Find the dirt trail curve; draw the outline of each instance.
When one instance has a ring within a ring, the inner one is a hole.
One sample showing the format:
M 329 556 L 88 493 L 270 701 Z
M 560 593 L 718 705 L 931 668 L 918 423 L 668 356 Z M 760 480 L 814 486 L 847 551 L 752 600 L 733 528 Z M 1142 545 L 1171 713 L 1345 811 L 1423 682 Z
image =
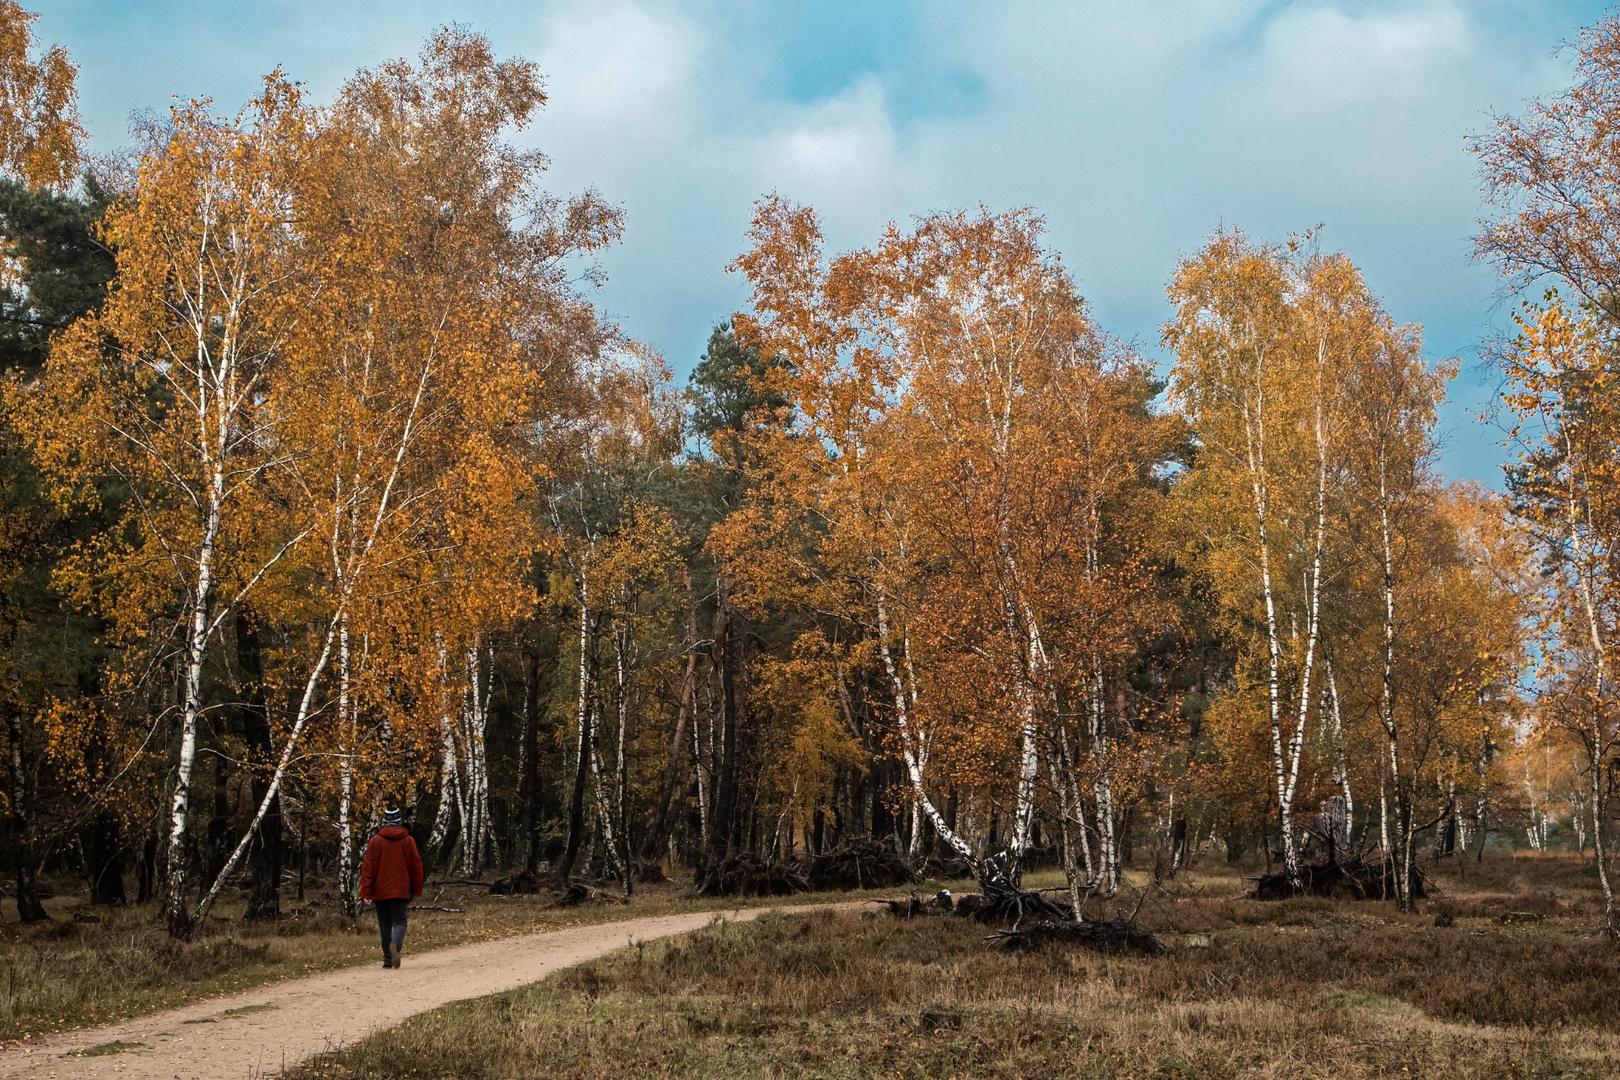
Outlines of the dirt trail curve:
M 605 955 L 628 944 L 697 930 L 719 918 L 744 922 L 768 911 L 800 911 L 831 904 L 688 913 L 647 917 L 439 949 L 405 956 L 400 971 L 382 970 L 380 962 L 276 983 L 181 1008 L 101 1026 L 63 1033 L 0 1052 L 0 1079 L 79 1080 L 241 1080 L 277 1073 L 313 1055 L 351 1044 L 417 1014 L 453 1001 L 497 993 L 535 982 L 558 970 Z M 81 1052 L 115 1043 L 141 1044 L 121 1051 L 84 1056 Z

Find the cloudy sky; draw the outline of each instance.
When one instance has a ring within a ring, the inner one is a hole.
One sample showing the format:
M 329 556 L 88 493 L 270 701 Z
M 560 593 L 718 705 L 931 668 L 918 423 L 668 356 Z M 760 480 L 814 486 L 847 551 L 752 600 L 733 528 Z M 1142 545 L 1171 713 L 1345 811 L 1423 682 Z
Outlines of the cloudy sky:
M 1569 63 L 1558 47 L 1604 10 L 1594 0 L 1141 0 L 1137 2 L 880 2 L 876 0 L 594 0 L 38 0 L 40 37 L 65 44 L 81 63 L 81 108 L 98 151 L 122 145 L 132 109 L 165 108 L 174 97 L 208 96 L 232 112 L 278 64 L 325 100 L 353 69 L 412 52 L 435 26 L 455 20 L 489 35 L 498 51 L 539 61 L 552 101 L 529 138 L 551 155 L 557 191 L 594 187 L 628 211 L 628 237 L 604 262 L 611 278 L 599 299 L 634 334 L 660 348 L 683 375 L 701 351 L 709 328 L 742 302 L 743 286 L 723 268 L 739 248 L 752 201 L 771 190 L 819 208 L 835 248 L 869 243 L 885 222 L 940 208 L 1036 206 L 1103 325 L 1155 354 L 1174 262 L 1223 221 L 1272 239 L 1322 223 L 1327 244 L 1350 253 L 1398 320 L 1424 323 L 1432 355 L 1467 358 L 1510 308 L 1490 270 L 1468 261 L 1469 238 L 1483 209 L 1464 137 L 1567 80 Z M 1495 379 L 1476 363 L 1456 388 L 1445 429 L 1447 474 L 1497 482 L 1496 432 L 1475 418 L 1489 402 Z

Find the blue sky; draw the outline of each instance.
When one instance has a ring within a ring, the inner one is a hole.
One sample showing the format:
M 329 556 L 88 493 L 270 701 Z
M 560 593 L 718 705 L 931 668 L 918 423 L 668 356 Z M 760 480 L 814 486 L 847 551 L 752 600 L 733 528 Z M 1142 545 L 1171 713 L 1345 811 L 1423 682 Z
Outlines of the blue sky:
M 122 145 L 132 109 L 166 107 L 173 96 L 208 96 L 234 110 L 278 64 L 324 100 L 353 69 L 413 52 L 435 25 L 457 20 L 489 35 L 499 52 L 534 58 L 547 75 L 552 104 L 525 137 L 549 153 L 557 191 L 594 187 L 628 211 L 628 237 L 608 258 L 600 304 L 686 373 L 714 323 L 741 304 L 744 287 L 722 269 L 739 248 L 752 201 L 772 189 L 819 208 L 835 248 L 867 244 L 887 220 L 984 202 L 997 209 L 1035 205 L 1104 326 L 1155 354 L 1173 264 L 1221 222 L 1273 239 L 1322 223 L 1326 244 L 1351 254 L 1396 319 L 1423 323 L 1432 355 L 1473 358 L 1477 342 L 1505 321 L 1510 305 L 1489 268 L 1469 263 L 1469 239 L 1483 208 L 1464 136 L 1566 81 L 1569 63 L 1557 47 L 1604 12 L 1601 3 L 1486 0 L 1157 0 L 1153 2 L 872 2 L 776 0 L 440 2 L 405 0 L 38 0 L 40 37 L 66 45 L 81 64 L 81 108 L 98 151 Z M 1444 418 L 1445 472 L 1497 484 L 1497 434 L 1478 420 L 1496 382 L 1479 364 L 1469 364 Z

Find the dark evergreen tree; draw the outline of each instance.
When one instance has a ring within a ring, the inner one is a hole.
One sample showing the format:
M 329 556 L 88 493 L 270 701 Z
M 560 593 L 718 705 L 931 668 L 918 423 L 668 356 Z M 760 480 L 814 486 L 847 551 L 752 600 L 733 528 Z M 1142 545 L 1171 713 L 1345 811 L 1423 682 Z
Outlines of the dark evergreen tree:
M 51 588 L 50 571 L 66 547 L 100 527 L 100 520 L 64 518 L 43 498 L 32 464 L 17 443 L 15 426 L 0 419 L 0 550 L 0 663 L 7 669 L 9 690 L 0 702 L 6 719 L 11 810 L 5 847 L 15 875 L 19 916 L 26 922 L 46 918 L 35 879 L 38 865 L 54 845 L 45 834 L 66 835 L 83 829 L 92 901 L 122 901 L 123 846 L 118 816 L 101 803 L 68 805 L 58 784 L 42 782 L 41 734 L 30 721 L 54 690 L 64 697 L 94 697 L 98 690 L 99 640 L 94 625 Z M 108 195 L 88 176 L 82 197 L 32 189 L 11 179 L 0 180 L 0 248 L 10 265 L 6 284 L 0 288 L 0 375 L 25 378 L 44 363 L 54 334 L 97 306 L 114 272 L 114 256 L 95 238 L 95 225 L 108 203 Z M 46 813 L 41 799 L 56 804 Z

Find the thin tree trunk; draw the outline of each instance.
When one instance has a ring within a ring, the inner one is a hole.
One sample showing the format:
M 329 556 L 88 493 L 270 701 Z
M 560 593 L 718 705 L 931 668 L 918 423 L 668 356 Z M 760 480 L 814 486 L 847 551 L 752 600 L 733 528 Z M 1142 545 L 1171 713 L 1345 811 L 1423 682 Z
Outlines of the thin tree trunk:
M 598 734 L 592 743 L 590 754 L 591 770 L 591 782 L 596 813 L 598 835 L 602 840 L 605 858 L 609 864 L 609 869 L 623 876 L 627 869 L 622 863 L 613 808 L 610 801 L 609 787 L 604 779 L 600 753 L 600 699 L 593 701 L 593 730 Z
M 524 765 L 522 773 L 523 827 L 526 843 L 525 872 L 532 878 L 537 875 L 541 856 L 542 820 L 540 809 L 541 784 L 539 763 L 540 753 L 540 736 L 539 729 L 541 656 L 537 642 L 529 641 L 527 645 L 524 693 Z
M 187 844 L 191 790 L 201 712 L 201 687 L 211 627 L 210 618 L 213 604 L 215 548 L 219 534 L 225 483 L 223 462 L 210 462 L 210 477 L 203 533 L 198 550 L 196 575 L 188 601 L 187 644 L 184 663 L 180 742 L 170 807 L 165 880 L 165 915 L 171 937 L 188 939 L 192 929 L 187 900 L 188 859 Z M 209 442 L 205 425 L 203 444 Z
M 241 681 L 238 691 L 243 730 L 248 745 L 252 798 L 255 805 L 266 802 L 275 757 L 264 691 L 262 653 L 254 617 L 246 608 L 240 608 L 234 618 L 237 653 L 237 666 Z M 279 899 L 283 857 L 281 800 L 278 794 L 269 800 L 260 835 L 252 848 L 250 863 L 250 893 L 245 918 L 274 918 L 280 915 Z
M 1115 805 L 1112 786 L 1111 754 L 1104 680 L 1102 672 L 1093 672 L 1088 713 L 1093 760 L 1096 772 L 1093 785 L 1099 836 L 1099 871 L 1096 885 L 1103 896 L 1113 896 L 1117 892 L 1121 867 L 1121 847 L 1117 833 Z
M 357 725 L 353 720 L 351 709 L 351 677 L 348 620 L 342 619 L 339 626 L 339 672 L 338 715 L 342 742 L 339 756 L 340 792 L 338 819 L 339 893 L 345 912 L 352 918 L 358 914 L 357 873 L 354 830 L 354 760 Z
M 87 831 L 86 866 L 89 888 L 89 901 L 93 904 L 124 904 L 127 900 L 123 878 L 124 868 L 121 839 L 122 829 L 118 815 L 109 808 L 103 807 L 95 815 Z
M 449 839 L 455 820 L 455 811 L 459 796 L 459 768 L 450 717 L 447 712 L 441 712 L 440 720 L 441 762 L 439 784 L 439 797 L 433 826 L 429 836 L 428 847 L 440 857 L 440 864 L 444 865 L 443 848 Z
M 878 635 L 881 658 L 893 689 L 896 725 L 899 736 L 901 753 L 916 805 L 920 807 L 939 837 L 966 861 L 979 881 L 986 884 L 999 876 L 993 865 L 981 862 L 971 846 L 948 824 L 935 806 L 926 788 L 923 759 L 919 752 L 920 734 L 915 730 L 911 717 L 916 694 L 914 682 L 902 678 L 890 644 L 891 637 L 890 624 L 886 605 L 880 595 L 877 603 Z
M 714 673 L 711 669 L 709 702 L 705 711 L 708 719 L 707 731 L 698 731 L 692 742 L 692 755 L 699 821 L 699 859 L 706 857 L 710 837 L 712 773 L 708 762 L 712 757 L 712 749 L 716 724 L 713 708 L 714 696 L 712 690 Z M 706 760 L 706 742 L 709 755 Z
M 1489 830 L 1488 823 L 1489 798 L 1488 775 L 1492 746 L 1488 732 L 1482 740 L 1481 751 L 1476 765 L 1479 782 L 1479 792 L 1476 808 L 1476 820 L 1479 831 L 1479 843 L 1476 855 L 1476 863 L 1482 863 Z
M 738 781 L 738 736 L 746 708 L 743 667 L 746 648 L 746 625 L 731 601 L 729 574 L 723 570 L 718 579 L 715 640 L 718 645 L 720 682 L 720 727 L 714 805 L 709 824 L 708 839 L 700 882 L 700 891 L 708 888 L 721 863 L 733 853 Z
M 428 844 L 441 866 L 451 867 L 454 850 L 446 853 L 445 846 L 450 839 L 452 824 L 457 825 L 458 840 L 465 831 L 465 814 L 457 815 L 458 810 L 464 803 L 461 774 L 451 713 L 447 648 L 441 634 L 435 631 L 439 675 L 441 760 L 438 804 Z
M 464 815 L 462 853 L 464 873 L 473 877 L 479 876 L 493 852 L 490 826 L 489 789 L 485 743 L 488 709 L 488 694 L 482 665 L 479 639 L 475 637 L 466 654 L 467 680 L 463 695 L 462 728 L 462 743 L 464 747 L 466 783 L 462 804 Z
M 657 798 L 654 826 L 647 836 L 643 849 L 643 858 L 658 858 L 668 843 L 673 823 L 671 812 L 674 791 L 679 778 L 687 729 L 693 718 L 697 661 L 695 611 L 690 611 L 688 629 L 689 650 L 675 727 L 671 738 L 669 754 Z
M 1053 789 L 1059 800 L 1059 818 L 1064 870 L 1074 910 L 1079 913 L 1083 897 L 1095 884 L 1091 852 L 1086 829 L 1080 780 L 1072 758 L 1067 728 L 1059 719 L 1059 744 L 1055 753 L 1049 755 L 1048 766 Z M 1077 845 L 1083 855 L 1084 870 L 1082 875 L 1081 862 L 1075 858 Z
M 1606 804 L 1604 776 L 1610 740 L 1605 709 L 1607 682 L 1607 652 L 1586 563 L 1585 546 L 1579 522 L 1579 501 L 1572 489 L 1567 498 L 1571 541 L 1580 598 L 1583 607 L 1596 669 L 1596 691 L 1588 737 L 1589 768 L 1594 855 L 1604 902 L 1605 931 L 1611 939 L 1620 937 L 1614 894 L 1609 872 L 1605 831 Z
M 618 695 L 617 706 L 618 717 L 615 804 L 618 815 L 618 826 L 624 873 L 624 895 L 629 898 L 633 891 L 633 872 L 630 834 L 630 797 L 628 770 L 628 734 L 630 723 L 629 701 L 631 689 L 627 666 L 630 643 L 628 630 L 621 625 L 616 635 L 616 675 Z
M 36 858 L 33 844 L 31 815 L 32 789 L 29 783 L 24 754 L 24 730 L 20 713 L 13 705 L 4 705 L 10 747 L 8 759 L 11 783 L 10 802 L 10 823 L 16 846 L 16 903 L 20 920 L 25 923 L 49 920 L 39 896 L 35 873 Z
M 188 921 L 188 925 L 195 926 L 205 920 L 221 888 L 240 863 L 259 830 L 271 804 L 277 797 L 288 768 L 304 731 L 313 714 L 314 699 L 321 679 L 331 658 L 339 624 L 335 618 L 326 633 L 322 651 L 306 682 L 300 701 L 294 725 L 281 754 L 264 799 L 260 802 L 253 820 L 212 885 Z
M 1384 885 L 1382 899 L 1387 899 L 1387 881 L 1392 863 L 1389 823 L 1389 809 L 1386 791 L 1387 761 L 1379 767 L 1380 835 Z
M 591 721 L 594 711 L 592 703 L 595 697 L 591 660 L 591 642 L 594 635 L 594 621 L 589 604 L 588 585 L 582 579 L 578 583 L 580 598 L 578 685 L 578 697 L 576 711 L 576 737 L 575 772 L 569 808 L 568 831 L 565 851 L 557 870 L 557 882 L 564 887 L 572 874 L 581 847 L 584 830 L 584 803 L 594 739 Z
M 1334 758 L 1334 780 L 1339 787 L 1345 802 L 1346 821 L 1353 826 L 1355 811 L 1355 803 L 1351 786 L 1343 728 L 1341 702 L 1331 653 L 1324 652 L 1325 671 L 1329 693 L 1332 747 Z
M 1269 507 L 1269 478 L 1266 472 L 1265 419 L 1265 401 L 1262 377 L 1263 349 L 1256 362 L 1256 393 L 1245 396 L 1243 408 L 1249 473 L 1256 518 L 1260 576 L 1265 610 L 1268 654 L 1267 689 L 1274 787 L 1279 801 L 1279 816 L 1282 821 L 1286 868 L 1291 882 L 1298 883 L 1298 867 L 1292 839 L 1291 810 L 1286 797 L 1286 763 L 1281 725 L 1281 651 L 1275 599 L 1270 570 Z
M 1382 631 L 1383 643 L 1379 715 L 1386 737 L 1389 772 L 1395 795 L 1396 832 L 1394 858 L 1394 875 L 1397 905 L 1400 910 L 1408 911 L 1413 909 L 1413 880 L 1415 861 L 1412 849 L 1412 779 L 1402 774 L 1399 735 L 1395 723 L 1395 691 L 1396 623 L 1392 526 L 1389 512 L 1392 498 L 1388 484 L 1386 447 L 1381 443 L 1378 448 L 1378 491 L 1380 522 L 1380 549 L 1384 606 Z
M 1306 650 L 1300 675 L 1297 718 L 1288 750 L 1288 773 L 1286 790 L 1279 793 L 1280 814 L 1290 881 L 1298 888 L 1300 877 L 1297 845 L 1292 823 L 1293 808 L 1296 797 L 1311 697 L 1311 687 L 1316 649 L 1320 633 L 1320 611 L 1321 585 L 1327 522 L 1326 491 L 1328 464 L 1327 439 L 1324 421 L 1324 379 L 1326 355 L 1325 340 L 1319 340 L 1318 365 L 1314 418 L 1314 439 L 1317 456 L 1317 478 L 1314 507 L 1316 520 L 1312 559 L 1306 584 L 1308 609 Z

